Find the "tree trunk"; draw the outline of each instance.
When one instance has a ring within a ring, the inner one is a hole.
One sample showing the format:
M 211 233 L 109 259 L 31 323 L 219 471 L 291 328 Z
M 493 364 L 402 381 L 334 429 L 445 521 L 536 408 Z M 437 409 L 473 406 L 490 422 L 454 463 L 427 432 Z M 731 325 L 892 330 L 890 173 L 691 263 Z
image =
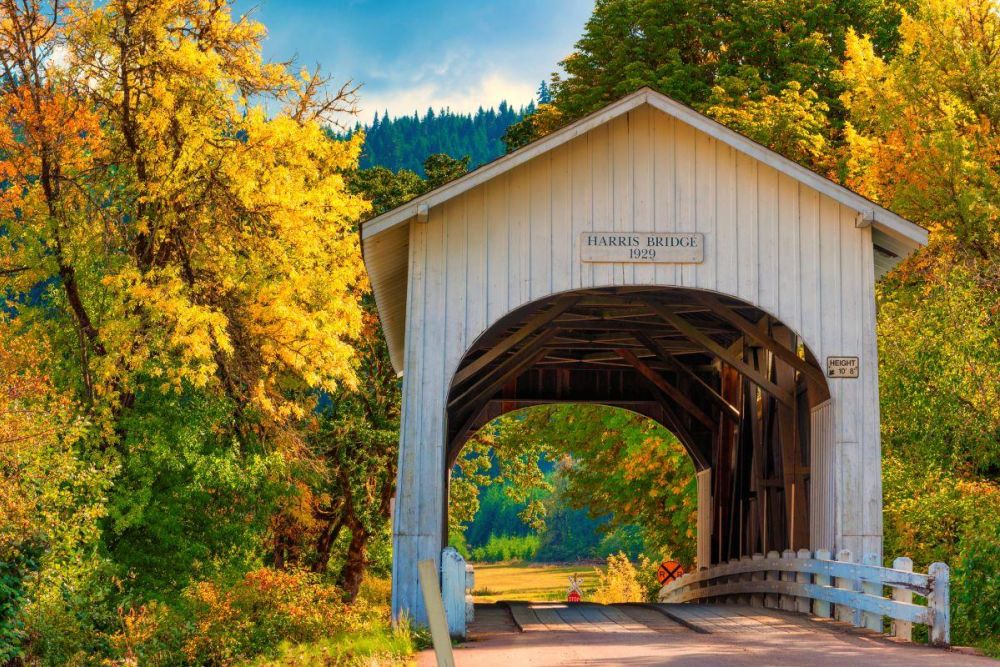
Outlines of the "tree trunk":
M 339 578 L 339 584 L 344 593 L 345 601 L 352 602 L 356 599 L 367 564 L 366 558 L 367 544 L 370 536 L 368 531 L 354 518 L 348 522 L 352 537 Z
M 344 515 L 343 511 L 338 517 L 332 517 L 327 520 L 327 524 L 316 541 L 316 554 L 311 566 L 313 572 L 322 574 L 327 572 L 332 547 L 338 536 L 344 523 Z

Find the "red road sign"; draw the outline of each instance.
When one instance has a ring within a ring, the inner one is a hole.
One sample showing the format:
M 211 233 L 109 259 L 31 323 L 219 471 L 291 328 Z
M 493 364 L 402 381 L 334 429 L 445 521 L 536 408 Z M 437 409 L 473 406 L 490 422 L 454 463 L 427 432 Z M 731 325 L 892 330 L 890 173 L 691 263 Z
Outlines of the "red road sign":
M 656 576 L 661 585 L 665 585 L 670 582 L 676 580 L 684 574 L 684 571 L 680 564 L 675 561 L 665 561 L 659 567 Z

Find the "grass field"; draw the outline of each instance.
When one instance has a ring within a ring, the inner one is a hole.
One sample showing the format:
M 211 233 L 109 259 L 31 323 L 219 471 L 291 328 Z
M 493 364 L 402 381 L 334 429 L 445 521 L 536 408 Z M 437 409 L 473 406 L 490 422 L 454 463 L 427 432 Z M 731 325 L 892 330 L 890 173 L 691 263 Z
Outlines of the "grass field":
M 583 563 L 567 565 L 562 564 L 502 563 L 474 564 L 475 578 L 474 601 L 479 602 L 492 602 L 500 600 L 530 600 L 534 601 L 565 600 L 569 584 L 568 577 L 574 574 L 581 576 L 584 580 L 583 589 L 585 594 L 596 587 L 598 579 L 594 569 L 599 565 Z

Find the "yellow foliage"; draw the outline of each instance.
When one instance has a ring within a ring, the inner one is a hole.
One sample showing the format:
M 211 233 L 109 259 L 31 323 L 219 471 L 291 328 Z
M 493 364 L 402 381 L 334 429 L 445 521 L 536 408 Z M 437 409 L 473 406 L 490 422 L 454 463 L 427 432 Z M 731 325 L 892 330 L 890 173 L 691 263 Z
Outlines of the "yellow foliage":
M 630 602 L 645 602 L 647 597 L 637 569 L 628 559 L 625 553 L 613 554 L 608 557 L 606 569 L 594 568 L 599 581 L 596 591 L 591 597 L 591 601 L 602 604 L 610 604 Z M 648 570 L 652 567 L 650 561 L 643 556 L 640 560 L 639 569 Z
M 846 60 L 839 75 L 848 88 L 841 98 L 851 118 L 845 132 L 844 160 L 849 185 L 869 197 L 890 206 L 936 233 L 966 245 L 985 258 L 1000 248 L 1000 224 L 995 193 L 1000 184 L 1000 175 L 996 169 L 1000 138 L 995 128 L 1000 119 L 996 91 L 1000 83 L 1000 62 L 993 56 L 1000 45 L 1000 4 L 995 0 L 926 0 L 911 14 L 904 14 L 900 28 L 901 44 L 891 62 L 879 58 L 870 39 L 851 33 L 847 36 Z
M 11 53 L 63 43 L 66 57 L 22 65 L 20 87 L 0 98 L 0 110 L 9 121 L 0 128 L 1 178 L 13 184 L 0 195 L 0 210 L 9 234 L 0 240 L 0 268 L 13 274 L 10 287 L 17 292 L 58 275 L 55 297 L 77 342 L 81 381 L 94 412 L 106 421 L 145 384 L 174 392 L 186 384 L 218 390 L 272 423 L 298 417 L 310 408 L 301 390 L 355 385 L 352 343 L 362 326 L 359 296 L 366 289 L 356 225 L 370 205 L 346 190 L 343 172 L 356 167 L 363 139 L 332 140 L 324 123 L 352 103 L 348 96 L 323 97 L 322 77 L 306 72 L 299 76 L 261 58 L 262 25 L 246 18 L 233 19 L 229 3 L 177 0 L 72 2 L 50 33 L 25 33 L 24 24 L 9 20 L 0 25 L 0 49 Z M 52 327 L 54 322 L 24 317 L 38 327 Z

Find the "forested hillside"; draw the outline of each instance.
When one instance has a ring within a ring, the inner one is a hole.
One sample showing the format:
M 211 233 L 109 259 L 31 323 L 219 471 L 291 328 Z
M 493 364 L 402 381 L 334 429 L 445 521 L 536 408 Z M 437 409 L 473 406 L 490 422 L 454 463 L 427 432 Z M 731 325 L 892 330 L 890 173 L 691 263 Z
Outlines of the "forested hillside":
M 497 108 L 480 109 L 474 114 L 459 114 L 446 109 L 436 112 L 429 108 L 422 116 L 416 113 L 392 118 L 386 110 L 381 116 L 377 111 L 371 125 L 358 125 L 342 138 L 347 138 L 363 130 L 365 134 L 365 142 L 360 159 L 361 169 L 379 166 L 395 171 L 405 168 L 424 177 L 423 162 L 431 154 L 445 154 L 457 159 L 469 156 L 469 167 L 473 169 L 502 155 L 506 151 L 502 138 L 508 127 L 534 111 L 534 102 L 515 110 L 507 101 L 502 101 Z

